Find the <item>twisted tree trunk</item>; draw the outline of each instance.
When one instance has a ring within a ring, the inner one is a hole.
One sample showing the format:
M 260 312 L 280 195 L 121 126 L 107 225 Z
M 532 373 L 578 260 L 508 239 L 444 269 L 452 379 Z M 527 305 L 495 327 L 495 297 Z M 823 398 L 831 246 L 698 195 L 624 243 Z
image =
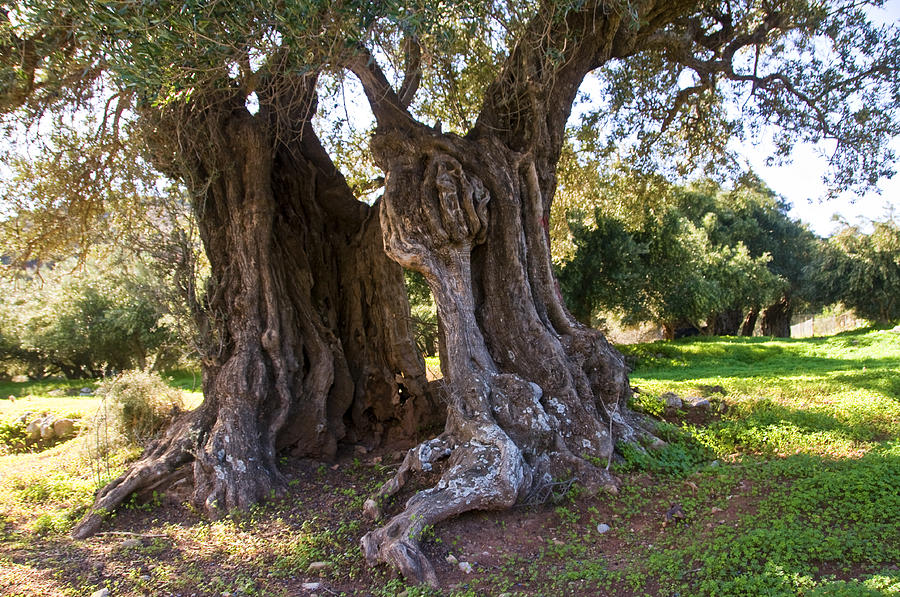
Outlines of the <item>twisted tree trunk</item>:
M 417 538 L 424 527 L 470 509 L 500 509 L 543 493 L 553 481 L 575 476 L 587 488 L 615 490 L 615 482 L 607 469 L 617 441 L 657 441 L 625 405 L 630 393 L 623 357 L 609 345 L 601 334 L 575 321 L 565 309 L 552 274 L 545 216 L 546 201 L 540 189 L 540 175 L 530 155 L 517 153 L 495 139 L 464 139 L 420 127 L 413 134 L 376 133 L 372 149 L 388 177 L 381 214 L 387 252 L 403 266 L 422 272 L 434 294 L 442 326 L 442 367 L 450 395 L 445 433 L 411 450 L 396 476 L 365 504 L 369 515 L 380 516 L 382 499 L 397 492 L 413 472 L 430 470 L 446 459 L 439 484 L 410 498 L 405 510 L 361 540 L 367 560 L 390 562 L 412 580 L 437 583 L 433 569 L 418 547 Z
M 368 563 L 388 562 L 411 580 L 436 584 L 435 572 L 419 548 L 418 538 L 424 527 L 471 509 L 502 509 L 520 501 L 545 495 L 552 481 L 575 476 L 587 488 L 616 490 L 608 469 L 617 441 L 658 446 L 648 426 L 626 407 L 630 392 L 624 359 L 599 332 L 581 325 L 566 310 L 552 272 L 548 236 L 550 208 L 556 188 L 556 169 L 573 100 L 585 75 L 612 58 L 630 55 L 645 37 L 685 9 L 691 2 L 649 2 L 641 3 L 633 14 L 608 3 L 586 2 L 567 10 L 542 3 L 488 89 L 475 127 L 464 138 L 439 132 L 416 122 L 405 108 L 409 105 L 394 90 L 372 56 L 364 52 L 349 65 L 362 84 L 379 125 L 370 145 L 377 163 L 387 176 L 381 212 L 387 253 L 404 266 L 422 272 L 434 295 L 441 323 L 443 376 L 449 395 L 447 422 L 443 434 L 410 450 L 397 474 L 364 505 L 369 515 L 380 516 L 383 499 L 397 492 L 413 472 L 430 470 L 444 460 L 440 483 L 411 497 L 403 511 L 361 540 Z
M 712 335 L 725 336 L 737 336 L 744 320 L 743 309 L 729 309 L 715 315 L 710 331 Z
M 252 116 L 241 106 L 207 120 L 194 145 L 208 143 L 216 150 L 197 162 L 193 179 L 205 182 L 196 192 L 198 221 L 212 269 L 208 313 L 217 336 L 215 353 L 206 355 L 203 370 L 204 403 L 183 417 L 131 469 L 99 492 L 92 511 L 73 532 L 79 538 L 96 531 L 104 515 L 133 493 L 164 486 L 181 475 L 190 474 L 194 482 L 193 500 L 213 517 L 263 500 L 286 486 L 276 464 L 279 451 L 319 458 L 332 458 L 341 439 L 371 446 L 412 437 L 440 411 L 426 393 L 424 363 L 413 342 L 401 268 L 384 255 L 378 210 L 357 201 L 308 126 L 293 141 L 275 140 L 262 115 Z
M 784 296 L 775 303 L 764 309 L 761 314 L 761 327 L 762 335 L 767 336 L 788 338 L 790 335 L 790 328 L 793 311 L 793 304 L 788 297 Z
M 742 336 L 753 336 L 759 314 L 759 310 L 757 307 L 753 307 L 747 313 L 741 325 L 740 334 Z

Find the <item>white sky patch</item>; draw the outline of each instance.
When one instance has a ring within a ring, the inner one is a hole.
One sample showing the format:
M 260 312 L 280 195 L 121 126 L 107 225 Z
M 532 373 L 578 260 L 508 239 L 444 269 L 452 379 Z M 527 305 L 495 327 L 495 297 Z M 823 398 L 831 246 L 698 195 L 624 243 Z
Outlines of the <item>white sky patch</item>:
M 259 100 L 256 92 L 251 92 L 247 97 L 245 101 L 245 107 L 250 113 L 254 115 L 258 113 L 260 108 L 259 104 Z

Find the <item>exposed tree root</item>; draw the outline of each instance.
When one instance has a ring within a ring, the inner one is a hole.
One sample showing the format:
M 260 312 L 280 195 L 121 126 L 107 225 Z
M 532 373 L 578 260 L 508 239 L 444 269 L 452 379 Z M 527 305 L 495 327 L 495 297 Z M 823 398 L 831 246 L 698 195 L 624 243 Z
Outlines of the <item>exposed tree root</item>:
M 165 485 L 178 475 L 185 465 L 193 460 L 194 447 L 190 442 L 191 431 L 198 417 L 196 413 L 188 413 L 171 426 L 165 436 L 149 449 L 142 460 L 121 476 L 100 490 L 89 513 L 72 531 L 72 536 L 77 539 L 83 539 L 96 533 L 107 515 L 113 511 L 131 495 L 137 491 L 151 491 L 155 488 Z

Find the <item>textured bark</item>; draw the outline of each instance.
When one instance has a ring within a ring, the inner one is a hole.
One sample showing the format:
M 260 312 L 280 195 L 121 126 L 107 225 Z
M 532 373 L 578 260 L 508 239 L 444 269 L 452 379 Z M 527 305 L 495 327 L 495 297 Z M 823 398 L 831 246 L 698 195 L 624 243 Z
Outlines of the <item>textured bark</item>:
M 434 293 L 441 325 L 441 356 L 449 402 L 445 433 L 410 450 L 398 473 L 365 504 L 366 511 L 377 518 L 384 498 L 396 493 L 415 471 L 429 471 L 445 460 L 438 485 L 415 495 L 385 526 L 362 537 L 362 548 L 368 563 L 389 562 L 411 580 L 436 584 L 435 572 L 419 548 L 418 538 L 424 527 L 471 509 L 498 509 L 545 494 L 552 481 L 574 476 L 589 489 L 616 488 L 608 469 L 617 441 L 656 446 L 659 442 L 626 405 L 630 393 L 624 360 L 599 333 L 580 324 L 566 311 L 551 268 L 548 227 L 566 121 L 584 75 L 613 58 L 631 55 L 656 31 L 692 5 L 692 1 L 647 1 L 632 6 L 634 13 L 600 1 L 581 3 L 563 14 L 554 3 L 541 4 L 488 90 L 475 126 L 465 138 L 443 134 L 414 121 L 372 56 L 364 52 L 348 65 L 359 78 L 379 125 L 371 144 L 374 157 L 387 176 L 381 214 L 387 252 L 403 266 L 422 272 Z
M 134 492 L 168 483 L 192 463 L 194 501 L 214 517 L 261 501 L 285 487 L 276 463 L 279 451 L 317 458 L 332 458 L 341 439 L 371 446 L 411 438 L 440 411 L 426 394 L 424 363 L 413 342 L 401 268 L 384 254 L 378 209 L 357 202 L 308 126 L 290 142 L 272 138 L 271 127 L 239 106 L 198 125 L 195 146 L 207 143 L 216 150 L 197 161 L 193 179 L 205 182 L 196 192 L 198 222 L 212 269 L 208 314 L 216 334 L 216 352 L 206 355 L 203 370 L 204 403 L 186 416 L 121 477 L 100 492 L 91 513 L 73 532 L 79 538 L 96 531 L 104 514 Z
M 758 318 L 759 314 L 759 309 L 754 306 L 746 315 L 741 326 L 740 335 L 748 337 L 753 336 Z
M 711 328 L 711 334 L 721 336 L 737 336 L 744 318 L 742 309 L 729 309 L 722 313 L 717 314 L 714 319 Z
M 761 331 L 764 336 L 781 337 L 785 338 L 790 337 L 790 327 L 793 310 L 793 305 L 788 297 L 782 297 L 779 301 L 762 310 L 761 318 Z
M 586 328 L 567 313 L 552 274 L 540 177 L 532 159 L 490 139 L 465 139 L 420 128 L 414 134 L 380 133 L 373 139 L 373 152 L 388 176 L 381 212 L 387 252 L 401 264 L 423 273 L 434 295 L 442 325 L 442 367 L 450 396 L 445 433 L 410 450 L 398 474 L 365 504 L 368 514 L 378 517 L 383 499 L 397 492 L 413 472 L 430 470 L 446 459 L 440 483 L 408 500 L 405 510 L 361 540 L 368 562 L 384 561 L 396 566 L 409 579 L 435 584 L 434 571 L 418 547 L 417 537 L 424 527 L 470 509 L 503 509 L 544 491 L 552 481 L 574 476 L 594 492 L 604 487 L 614 491 L 615 482 L 606 469 L 617 441 L 657 442 L 625 404 L 630 394 L 624 361 L 599 332 Z

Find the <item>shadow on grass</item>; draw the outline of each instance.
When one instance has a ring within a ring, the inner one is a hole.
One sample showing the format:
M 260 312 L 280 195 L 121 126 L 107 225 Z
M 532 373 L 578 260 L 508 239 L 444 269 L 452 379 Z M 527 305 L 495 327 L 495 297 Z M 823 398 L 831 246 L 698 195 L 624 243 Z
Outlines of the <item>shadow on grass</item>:
M 896 514 L 900 509 L 900 442 L 885 442 L 858 459 L 839 459 L 803 454 L 774 459 L 748 458 L 736 467 L 724 466 L 690 478 L 708 498 L 680 497 L 668 490 L 664 499 L 690 499 L 687 523 L 648 539 L 662 548 L 649 554 L 640 571 L 666 590 L 658 594 L 726 596 L 773 595 L 894 595 L 900 588 L 900 519 Z M 704 484 L 714 485 L 717 475 L 732 478 L 736 487 L 725 492 L 741 494 L 741 487 L 753 487 L 753 493 L 739 495 L 706 494 Z

